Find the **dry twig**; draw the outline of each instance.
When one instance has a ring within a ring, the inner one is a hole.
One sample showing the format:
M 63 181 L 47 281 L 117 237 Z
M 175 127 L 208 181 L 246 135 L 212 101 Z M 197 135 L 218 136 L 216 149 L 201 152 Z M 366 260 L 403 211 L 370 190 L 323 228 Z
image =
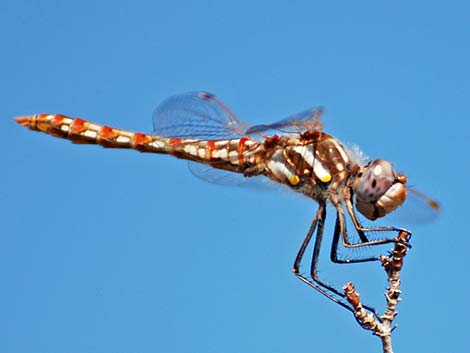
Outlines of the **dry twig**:
M 380 260 L 387 274 L 389 286 L 385 294 L 387 305 L 383 315 L 379 319 L 370 312 L 366 310 L 360 300 L 360 296 L 351 282 L 344 286 L 344 293 L 348 301 L 354 309 L 354 314 L 357 320 L 362 327 L 371 331 L 381 339 L 384 353 L 393 353 L 391 335 L 392 330 L 391 325 L 397 314 L 396 307 L 400 300 L 400 274 L 403 264 L 403 259 L 409 247 L 409 243 L 410 233 L 403 230 L 397 236 L 394 249 L 389 256 L 382 256 Z

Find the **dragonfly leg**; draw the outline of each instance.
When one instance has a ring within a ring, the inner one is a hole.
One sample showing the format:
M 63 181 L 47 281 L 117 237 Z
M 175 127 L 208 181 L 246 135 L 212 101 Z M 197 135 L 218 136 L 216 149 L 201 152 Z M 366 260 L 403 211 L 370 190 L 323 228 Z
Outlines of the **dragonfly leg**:
M 396 238 L 384 238 L 371 241 L 368 240 L 364 243 L 363 238 L 368 239 L 365 235 L 366 232 L 395 232 L 398 234 L 402 232 L 406 233 L 411 234 L 408 230 L 391 226 L 379 227 L 363 227 L 360 223 L 354 210 L 353 205 L 350 198 L 346 198 L 345 201 L 347 210 L 350 217 L 358 234 L 361 239 L 362 243 L 356 244 L 351 244 L 348 239 L 346 231 L 344 232 L 343 243 L 345 247 L 355 247 L 375 245 L 380 245 L 388 243 L 396 242 Z M 337 205 L 336 207 L 339 213 L 343 214 L 343 209 L 342 206 L 340 211 Z M 344 221 L 344 215 L 343 217 L 343 223 Z
M 318 270 L 317 272 L 320 251 L 324 228 L 324 224 L 326 216 L 326 206 L 324 202 L 321 202 L 316 214 L 313 219 L 309 229 L 302 243 L 295 260 L 293 268 L 294 274 L 302 281 L 335 303 L 354 313 L 354 310 L 346 300 L 344 300 L 345 296 L 343 292 L 321 280 L 318 276 Z M 309 278 L 300 273 L 300 267 L 303 257 L 315 231 L 316 231 L 316 237 L 313 251 Z M 364 308 L 374 314 L 377 319 L 381 321 L 380 317 L 374 308 L 363 304 Z M 339 233 L 339 225 L 337 228 Z
M 367 246 L 380 245 L 395 242 L 395 239 L 391 239 L 387 238 L 363 242 L 357 243 L 351 243 L 348 236 L 347 231 L 342 205 L 337 205 L 337 214 L 335 227 L 330 255 L 331 261 L 335 263 L 357 263 L 375 261 L 379 260 L 379 256 L 374 256 L 362 258 L 356 258 L 343 260 L 338 257 L 337 252 L 339 244 L 339 239 L 342 238 L 342 243 L 345 248 L 357 248 Z M 361 234 L 362 230 L 358 230 L 358 233 Z
M 343 240 L 343 244 L 345 239 L 347 239 L 347 233 L 345 220 L 342 212 L 338 211 L 336 221 L 331 250 L 330 257 L 331 261 L 335 263 L 355 263 L 375 261 L 379 260 L 379 257 L 373 257 L 358 259 L 354 259 L 342 260 L 337 257 L 337 251 L 340 235 Z M 379 314 L 376 312 L 375 308 L 365 305 L 363 305 L 364 308 L 373 313 L 376 318 L 381 321 Z M 363 245 L 363 242 L 358 244 L 351 244 L 354 245 Z M 312 259 L 312 267 L 314 265 Z
M 313 219 L 306 236 L 302 243 L 295 260 L 293 268 L 294 274 L 302 281 L 329 299 L 350 311 L 354 312 L 353 308 L 347 302 L 342 299 L 345 297 L 342 292 L 320 280 L 317 274 L 317 267 L 319 255 L 324 228 L 324 223 L 326 215 L 326 206 L 324 202 L 321 202 Z M 300 267 L 303 257 L 315 231 L 316 231 L 316 237 L 314 247 L 310 273 L 311 279 L 300 273 Z

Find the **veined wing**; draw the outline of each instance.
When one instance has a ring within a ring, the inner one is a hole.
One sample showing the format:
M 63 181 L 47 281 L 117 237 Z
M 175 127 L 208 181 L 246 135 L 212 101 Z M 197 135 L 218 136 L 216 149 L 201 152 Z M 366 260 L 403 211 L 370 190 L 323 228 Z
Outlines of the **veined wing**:
M 430 223 L 437 219 L 441 211 L 441 207 L 438 202 L 430 198 L 424 194 L 412 188 L 407 187 L 407 197 L 403 205 L 386 217 L 395 220 L 405 226 L 409 225 L 426 224 Z
M 314 107 L 292 115 L 277 122 L 270 124 L 263 124 L 252 126 L 246 130 L 246 134 L 266 134 L 273 130 L 274 131 L 286 133 L 302 133 L 306 131 L 321 131 L 323 128 L 320 118 L 323 112 L 323 107 Z
M 242 174 L 214 168 L 208 165 L 195 162 L 189 162 L 188 166 L 192 174 L 203 181 L 213 184 L 226 186 L 248 188 L 253 188 L 259 190 L 278 190 L 285 187 L 281 184 L 276 183 L 262 175 L 251 177 L 246 177 Z
M 155 110 L 153 114 L 153 125 L 155 134 L 161 136 L 183 138 L 192 138 L 204 140 L 219 140 L 236 138 L 245 135 L 249 125 L 242 123 L 227 106 L 213 94 L 206 92 L 192 92 L 184 94 L 178 95 L 169 98 L 162 102 Z
M 219 99 L 213 94 L 201 91 L 187 93 L 171 97 L 162 102 L 154 111 L 153 116 L 154 133 L 161 136 L 185 138 L 194 138 L 210 140 L 230 139 L 250 135 L 264 136 L 272 131 L 286 133 L 301 133 L 305 131 L 320 131 L 323 127 L 320 121 L 320 117 L 323 112 L 321 107 L 311 108 L 290 116 L 274 123 L 251 126 L 243 122 Z
M 191 138 L 205 140 L 220 140 L 241 138 L 246 135 L 246 131 L 250 126 L 242 122 L 235 115 L 224 103 L 213 94 L 206 92 L 191 92 L 168 98 L 159 105 L 154 112 L 153 116 L 154 134 L 161 136 L 183 138 Z M 210 165 L 189 161 L 188 166 L 193 175 L 209 183 L 232 186 L 256 186 L 271 183 L 266 178 L 247 178 L 240 174 L 215 168 Z
M 213 140 L 234 139 L 249 135 L 255 138 L 262 138 L 272 130 L 285 133 L 300 133 L 307 130 L 321 130 L 321 124 L 318 119 L 322 112 L 321 108 L 313 108 L 291 116 L 272 124 L 259 125 L 252 127 L 238 119 L 232 111 L 219 99 L 215 95 L 205 92 L 192 92 L 174 96 L 162 102 L 153 113 L 154 134 L 161 136 L 184 138 L 192 138 L 204 140 Z M 192 173 L 199 178 L 210 183 L 234 186 L 242 186 L 270 188 L 275 184 L 266 178 L 247 178 L 242 175 L 214 168 L 194 162 L 189 162 L 189 167 Z

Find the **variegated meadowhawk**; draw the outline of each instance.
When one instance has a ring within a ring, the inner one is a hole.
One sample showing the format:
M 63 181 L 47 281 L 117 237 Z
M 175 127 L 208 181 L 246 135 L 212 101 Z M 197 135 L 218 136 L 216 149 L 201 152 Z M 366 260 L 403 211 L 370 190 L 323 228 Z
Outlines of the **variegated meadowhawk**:
M 388 237 L 372 240 L 367 237 L 367 232 L 399 232 L 405 230 L 394 227 L 365 228 L 361 225 L 354 208 L 371 221 L 384 216 L 402 205 L 410 191 L 405 185 L 407 180 L 404 175 L 396 172 L 390 162 L 380 159 L 364 162 L 332 136 L 324 132 L 320 119 L 321 109 L 310 109 L 273 124 L 250 126 L 242 122 L 214 95 L 204 92 L 195 92 L 171 97 L 162 103 L 154 112 L 154 135 L 123 130 L 100 125 L 78 118 L 72 118 L 57 114 L 42 114 L 16 118 L 18 123 L 31 129 L 82 144 L 95 144 L 111 148 L 129 148 L 144 152 L 167 154 L 190 161 L 193 173 L 202 178 L 214 182 L 228 183 L 228 175 L 239 176 L 238 181 L 264 177 L 281 184 L 316 201 L 319 206 L 294 262 L 293 271 L 298 278 L 330 299 L 351 311 L 349 303 L 345 301 L 343 292 L 321 280 L 317 274 L 317 267 L 326 216 L 327 202 L 332 205 L 336 213 L 336 220 L 330 257 L 333 262 L 340 263 L 364 262 L 378 260 L 378 257 L 342 260 L 337 254 L 340 238 L 344 247 L 352 248 L 389 243 L 395 241 Z M 316 235 L 309 277 L 300 272 L 300 265 L 305 252 L 314 234 Z M 345 213 L 350 218 L 360 241 L 352 242 L 347 234 Z M 418 195 L 432 209 L 437 211 L 439 206 L 433 201 L 418 193 Z M 280 134 L 270 134 L 273 130 Z

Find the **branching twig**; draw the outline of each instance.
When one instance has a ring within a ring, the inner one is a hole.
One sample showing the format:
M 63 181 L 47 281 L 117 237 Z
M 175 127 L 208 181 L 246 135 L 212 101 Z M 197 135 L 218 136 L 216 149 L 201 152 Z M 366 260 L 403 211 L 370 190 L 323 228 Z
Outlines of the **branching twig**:
M 364 328 L 373 332 L 373 334 L 381 338 L 384 353 L 393 353 L 391 335 L 392 330 L 391 325 L 397 314 L 396 309 L 397 305 L 400 300 L 400 272 L 403 265 L 403 259 L 409 247 L 408 241 L 410 237 L 410 233 L 403 230 L 397 236 L 394 249 L 389 256 L 382 256 L 380 260 L 387 274 L 389 286 L 385 295 L 387 301 L 387 305 L 384 313 L 379 320 L 371 313 L 364 308 L 360 300 L 360 296 L 351 282 L 344 286 L 344 293 L 348 301 L 354 309 L 355 316 L 359 324 Z

